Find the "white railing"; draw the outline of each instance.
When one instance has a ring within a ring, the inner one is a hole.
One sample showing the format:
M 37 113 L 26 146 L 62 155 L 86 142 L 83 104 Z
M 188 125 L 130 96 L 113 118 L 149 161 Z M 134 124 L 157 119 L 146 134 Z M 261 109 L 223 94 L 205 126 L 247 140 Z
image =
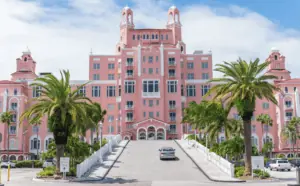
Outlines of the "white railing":
M 111 152 L 113 147 L 120 143 L 122 139 L 121 135 L 117 135 L 112 137 L 108 140 L 108 143 L 95 152 L 89 157 L 82 162 L 83 163 L 77 164 L 76 178 L 77 177 L 82 177 L 88 170 L 92 168 L 92 166 L 96 164 L 97 162 L 101 162 L 102 163 L 104 155 L 108 153 L 109 152 Z
M 203 153 L 207 160 L 211 162 L 221 169 L 222 171 L 226 173 L 232 177 L 234 177 L 234 164 L 231 163 L 222 157 L 213 152 L 210 152 L 209 149 L 194 140 L 190 140 L 190 143 L 196 147 L 199 152 Z

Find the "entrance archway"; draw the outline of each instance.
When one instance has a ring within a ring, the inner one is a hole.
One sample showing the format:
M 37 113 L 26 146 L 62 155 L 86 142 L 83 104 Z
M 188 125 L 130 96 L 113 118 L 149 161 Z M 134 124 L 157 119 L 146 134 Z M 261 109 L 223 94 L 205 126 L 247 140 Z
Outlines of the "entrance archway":
M 155 140 L 156 138 L 156 130 L 154 126 L 150 126 L 147 128 L 147 132 L 148 136 L 147 134 L 148 140 Z
M 147 133 L 145 128 L 139 128 L 137 132 L 138 134 L 138 140 L 146 140 L 147 138 Z
M 147 133 L 143 132 L 139 134 L 139 140 L 146 140 L 146 134 Z
M 157 131 L 157 140 L 165 140 L 165 130 L 163 128 L 159 128 Z

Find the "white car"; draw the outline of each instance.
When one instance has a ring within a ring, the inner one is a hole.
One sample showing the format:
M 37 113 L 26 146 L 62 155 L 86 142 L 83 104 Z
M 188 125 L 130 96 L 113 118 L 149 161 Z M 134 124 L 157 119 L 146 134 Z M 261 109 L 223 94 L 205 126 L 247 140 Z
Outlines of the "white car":
M 279 159 L 275 160 L 272 160 L 269 166 L 270 166 L 270 170 L 274 170 L 274 169 L 278 171 L 281 170 L 281 171 L 286 170 L 290 171 L 292 167 L 292 165 L 287 161 L 289 160 L 283 160 L 285 159 L 279 160 L 281 159 L 277 160 Z
M 55 166 L 55 159 L 46 159 L 43 164 L 43 168 L 45 168 L 51 166 Z
M 9 164 L 10 166 L 10 168 L 15 168 L 16 166 L 16 164 L 10 161 L 5 161 L 5 160 L 1 162 L 1 168 L 8 168 Z

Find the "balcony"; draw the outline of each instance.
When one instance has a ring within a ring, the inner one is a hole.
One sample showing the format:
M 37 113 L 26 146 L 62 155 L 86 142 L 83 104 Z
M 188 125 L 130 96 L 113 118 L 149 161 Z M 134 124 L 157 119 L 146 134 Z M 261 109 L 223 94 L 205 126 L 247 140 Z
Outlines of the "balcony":
M 177 133 L 176 129 L 170 129 L 172 130 L 168 130 L 167 133 L 170 134 L 177 134 Z
M 132 117 L 126 117 L 125 120 L 125 122 L 133 122 L 134 120 L 134 118 Z
M 142 92 L 142 97 L 147 98 L 160 98 L 160 92 Z
M 176 62 L 168 62 L 168 66 L 171 67 L 176 67 Z
M 170 117 L 169 120 L 169 122 L 173 123 L 176 122 L 176 117 Z
M 126 74 L 125 77 L 127 79 L 129 79 L 134 78 L 134 74 Z
M 10 107 L 9 110 L 12 111 L 17 111 L 18 108 L 16 107 Z
M 174 105 L 169 105 L 169 110 L 176 110 L 176 106 Z
M 126 66 L 127 67 L 133 67 L 134 66 L 133 63 L 128 63 L 127 61 Z
M 285 121 L 290 121 L 292 118 L 292 116 L 285 116 Z
M 132 105 L 126 105 L 125 108 L 125 110 L 134 110 L 134 106 Z
M 171 79 L 171 78 L 175 78 L 176 76 L 176 74 L 174 73 L 169 73 L 168 77 Z
M 9 130 L 9 134 L 11 135 L 15 135 L 16 134 L 16 130 Z

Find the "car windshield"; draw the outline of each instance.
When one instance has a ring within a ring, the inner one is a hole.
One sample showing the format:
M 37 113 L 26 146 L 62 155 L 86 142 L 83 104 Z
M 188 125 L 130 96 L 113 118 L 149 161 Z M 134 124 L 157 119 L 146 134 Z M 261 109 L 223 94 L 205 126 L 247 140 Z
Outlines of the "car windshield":
M 288 161 L 286 160 L 280 160 L 282 161 L 278 161 L 278 163 L 288 163 Z
M 162 151 L 174 151 L 174 149 L 172 148 L 162 148 Z
M 50 159 L 46 159 L 46 162 L 52 162 L 54 160 Z

